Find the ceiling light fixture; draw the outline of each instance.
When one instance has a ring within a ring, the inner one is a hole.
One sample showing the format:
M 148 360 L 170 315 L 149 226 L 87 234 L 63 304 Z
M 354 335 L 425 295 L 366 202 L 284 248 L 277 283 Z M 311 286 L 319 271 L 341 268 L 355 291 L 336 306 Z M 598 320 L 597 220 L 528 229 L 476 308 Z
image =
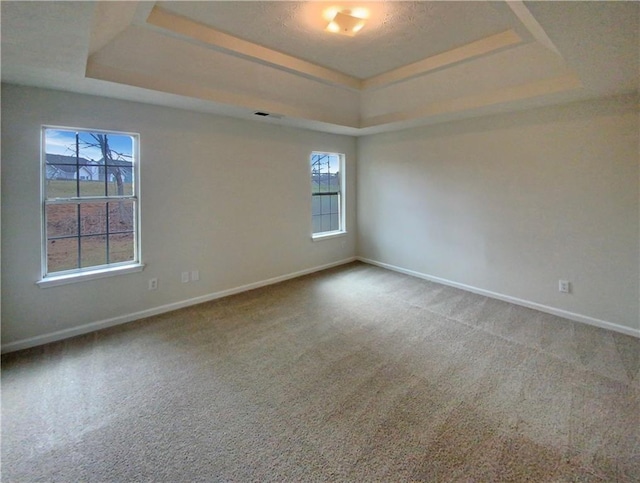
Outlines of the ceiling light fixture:
M 350 10 L 336 11 L 334 16 L 333 14 L 330 21 L 326 28 L 327 31 L 353 37 L 364 27 L 368 13 L 365 9 L 360 8 L 355 11 Z

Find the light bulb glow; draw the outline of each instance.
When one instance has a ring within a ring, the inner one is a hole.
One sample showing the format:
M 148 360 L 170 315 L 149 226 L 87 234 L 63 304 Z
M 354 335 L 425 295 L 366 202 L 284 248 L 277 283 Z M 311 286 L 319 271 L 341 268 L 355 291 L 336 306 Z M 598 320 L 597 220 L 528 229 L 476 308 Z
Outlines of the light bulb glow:
M 369 15 L 369 11 L 365 8 L 361 7 L 356 8 L 352 9 L 350 14 L 351 16 L 363 19 L 367 19 Z
M 325 10 L 324 10 L 323 14 L 323 18 L 327 21 L 329 22 L 333 20 L 338 12 L 340 10 L 336 7 L 332 7 Z

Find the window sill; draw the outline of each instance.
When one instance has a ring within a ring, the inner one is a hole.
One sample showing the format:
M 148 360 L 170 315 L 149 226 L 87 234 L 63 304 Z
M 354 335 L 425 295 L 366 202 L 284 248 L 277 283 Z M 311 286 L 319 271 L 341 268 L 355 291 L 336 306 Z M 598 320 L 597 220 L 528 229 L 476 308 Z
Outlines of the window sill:
M 340 237 L 346 236 L 347 235 L 347 231 L 335 231 L 331 232 L 328 232 L 316 234 L 312 235 L 312 240 L 314 241 L 318 241 L 330 239 Z
M 137 263 L 122 266 L 105 268 L 69 274 L 47 277 L 35 283 L 42 288 L 47 288 L 103 278 L 130 273 L 141 272 L 144 268 L 144 264 Z

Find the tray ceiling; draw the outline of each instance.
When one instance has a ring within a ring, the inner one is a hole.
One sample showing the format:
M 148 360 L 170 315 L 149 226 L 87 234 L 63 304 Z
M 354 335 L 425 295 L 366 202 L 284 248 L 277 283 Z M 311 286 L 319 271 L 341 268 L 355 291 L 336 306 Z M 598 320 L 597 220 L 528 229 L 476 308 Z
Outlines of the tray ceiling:
M 159 7 L 260 45 L 327 67 L 360 79 L 365 79 L 515 27 L 519 29 L 519 34 L 527 36 L 527 30 L 521 27 L 516 17 L 505 2 L 357 2 L 348 5 L 367 9 L 370 13 L 370 19 L 363 30 L 353 38 L 328 34 L 324 29 L 327 23 L 322 14 L 334 4 L 325 2 L 248 2 L 158 2 Z
M 249 118 L 256 109 L 275 114 L 261 121 L 357 135 L 580 99 L 638 92 L 640 4 L 633 2 L 544 2 L 532 4 L 517 2 L 237 2 L 2 2 L 2 81 L 95 94 Z M 370 20 L 355 38 L 326 33 L 323 12 L 329 7 L 368 8 Z

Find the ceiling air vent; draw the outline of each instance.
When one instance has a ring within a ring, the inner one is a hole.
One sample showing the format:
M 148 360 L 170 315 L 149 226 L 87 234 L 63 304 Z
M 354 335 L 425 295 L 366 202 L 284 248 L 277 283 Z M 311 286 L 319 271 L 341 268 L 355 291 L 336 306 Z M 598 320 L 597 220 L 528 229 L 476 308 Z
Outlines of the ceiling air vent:
M 257 111 L 253 113 L 255 116 L 264 117 L 269 117 L 272 119 L 282 119 L 284 116 L 280 114 L 269 113 L 260 111 Z

